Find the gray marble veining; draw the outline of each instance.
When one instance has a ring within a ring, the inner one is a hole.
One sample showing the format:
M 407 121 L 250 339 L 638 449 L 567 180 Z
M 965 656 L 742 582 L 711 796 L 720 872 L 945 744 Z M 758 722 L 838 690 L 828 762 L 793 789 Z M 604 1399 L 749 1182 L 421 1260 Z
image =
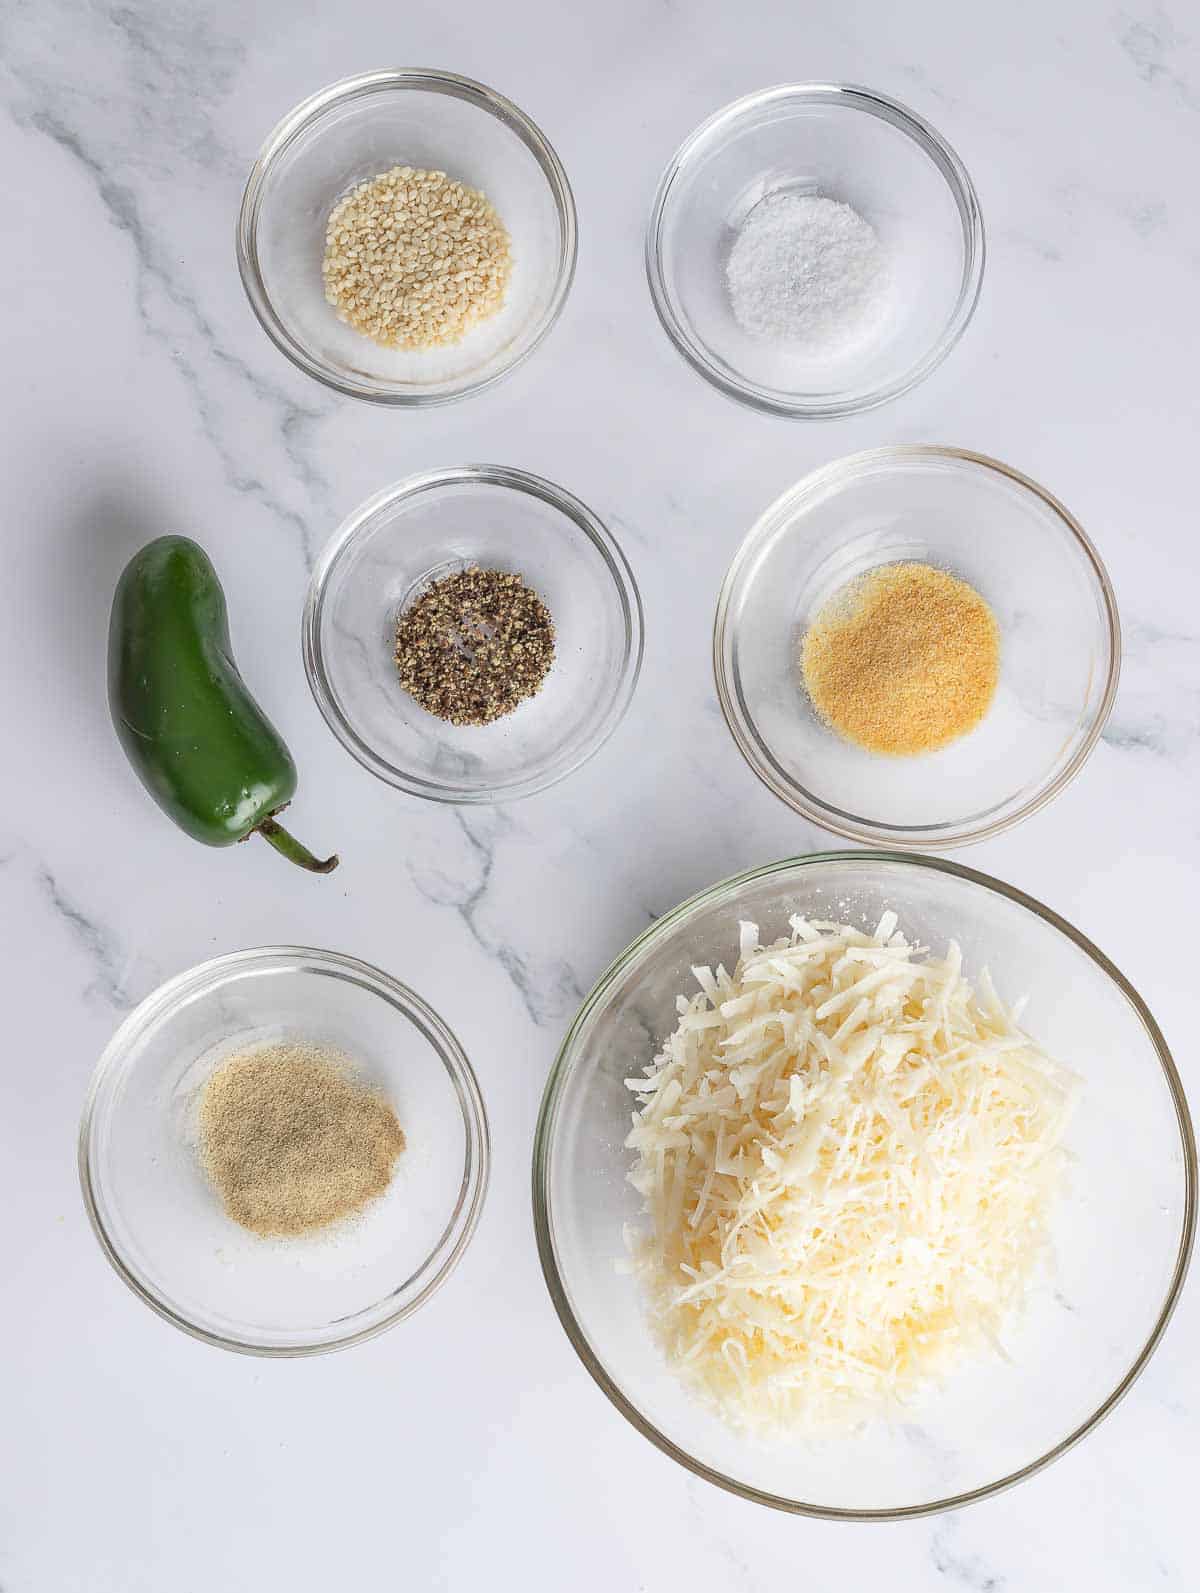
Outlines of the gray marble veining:
M 1181 2 L 1052 0 L 1034 10 L 861 0 L 854 8 L 619 0 L 605 7 L 349 0 L 334 10 L 223 0 L 14 0 L 0 9 L 0 140 L 7 222 L 0 433 L 6 564 L 0 587 L 0 678 L 9 753 L 0 795 L 0 897 L 6 908 L 2 978 L 12 1038 L 0 1096 L 0 1252 L 7 1270 L 0 1357 L 7 1374 L 0 1454 L 0 1581 L 5 1593 L 302 1593 L 395 1583 L 451 1593 L 519 1582 L 533 1593 L 752 1593 L 788 1586 L 925 1593 L 1107 1593 L 1196 1587 L 1193 1482 L 1200 1463 L 1200 1315 L 1191 1289 L 1142 1381 L 1096 1433 L 1033 1481 L 951 1519 L 865 1527 L 780 1516 L 705 1486 L 647 1444 L 594 1388 L 563 1336 L 540 1279 L 529 1217 L 529 1153 L 546 1066 L 590 982 L 645 925 L 724 873 L 838 842 L 801 823 L 757 784 L 731 743 L 712 690 L 710 625 L 723 571 L 746 530 L 784 487 L 838 455 L 902 440 L 959 444 L 1005 459 L 1063 497 L 1095 542 L 1115 584 L 1126 639 L 1120 694 L 1100 745 L 1072 787 L 1022 828 L 963 857 L 1048 901 L 1110 953 L 1151 1004 L 1193 1094 L 1198 1086 L 1193 922 L 1200 889 L 1200 560 L 1193 461 L 1200 429 L 1200 212 L 1193 202 L 1200 103 L 1200 19 Z M 493 1189 L 474 1245 L 438 1299 L 391 1335 L 337 1357 L 273 1364 L 224 1355 L 173 1333 L 113 1278 L 98 1253 L 75 1188 L 74 1139 L 89 1068 L 119 1017 L 160 980 L 218 952 L 275 940 L 331 946 L 373 959 L 419 990 L 458 1032 L 478 1072 L 493 1122 Z M 506 809 L 439 809 L 375 783 L 338 745 L 309 699 L 299 655 L 300 608 L 311 563 L 340 520 L 370 493 L 413 471 L 484 458 L 536 471 L 574 491 L 610 524 L 634 566 L 646 608 L 646 667 L 626 721 L 594 761 L 549 792 Z M 260 332 L 239 284 L 232 239 L 243 181 L 263 137 L 285 111 L 329 81 L 376 65 L 441 65 L 492 84 L 534 116 L 564 158 L 581 211 L 580 269 L 560 326 L 513 379 L 460 406 L 403 416 L 336 398 L 292 368 Z M 661 337 L 645 288 L 641 235 L 658 173 L 685 134 L 722 103 L 772 81 L 804 77 L 866 83 L 909 103 L 947 135 L 973 174 L 988 222 L 989 262 L 978 315 L 953 357 L 901 403 L 834 424 L 801 427 L 741 410 L 695 378 Z M 103 635 L 112 578 L 137 537 L 170 513 L 211 552 L 228 590 L 239 662 L 292 745 L 301 773 L 297 833 L 335 836 L 343 867 L 326 881 L 301 877 L 260 844 L 211 853 L 170 830 L 115 752 L 103 705 Z

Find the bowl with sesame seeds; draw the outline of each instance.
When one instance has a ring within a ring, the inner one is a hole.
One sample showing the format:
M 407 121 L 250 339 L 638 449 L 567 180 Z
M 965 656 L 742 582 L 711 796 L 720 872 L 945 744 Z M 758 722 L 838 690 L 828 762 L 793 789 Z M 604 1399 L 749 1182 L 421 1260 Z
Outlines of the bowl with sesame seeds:
M 562 163 L 537 126 L 509 100 L 477 82 L 443 71 L 399 70 L 369 73 L 339 82 L 304 101 L 275 127 L 253 167 L 244 193 L 237 233 L 238 265 L 251 307 L 276 347 L 310 376 L 347 395 L 403 408 L 462 399 L 502 378 L 532 353 L 560 315 L 572 281 L 576 250 L 575 205 Z

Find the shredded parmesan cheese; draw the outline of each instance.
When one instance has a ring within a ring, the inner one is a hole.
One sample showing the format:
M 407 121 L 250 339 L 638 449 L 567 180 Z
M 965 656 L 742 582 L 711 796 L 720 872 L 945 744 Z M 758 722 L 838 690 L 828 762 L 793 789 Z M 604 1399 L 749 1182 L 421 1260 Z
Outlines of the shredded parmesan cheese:
M 871 935 L 837 924 L 791 918 L 791 936 L 763 948 L 755 924 L 742 923 L 736 970 L 694 968 L 699 994 L 677 997 L 678 1026 L 643 1077 L 625 1081 L 641 1102 L 626 1145 L 637 1154 L 630 1181 L 644 1198 L 649 1231 L 629 1241 L 659 1335 L 674 1369 L 732 1425 L 768 1436 L 826 1430 L 906 1407 L 967 1353 L 984 1344 L 1001 1350 L 1001 1326 L 1020 1300 L 1045 1250 L 1047 1207 L 1062 1177 L 1064 1135 L 1078 1080 L 1022 1032 L 983 974 L 976 989 L 963 977 L 957 944 L 938 960 L 906 941 L 890 911 Z

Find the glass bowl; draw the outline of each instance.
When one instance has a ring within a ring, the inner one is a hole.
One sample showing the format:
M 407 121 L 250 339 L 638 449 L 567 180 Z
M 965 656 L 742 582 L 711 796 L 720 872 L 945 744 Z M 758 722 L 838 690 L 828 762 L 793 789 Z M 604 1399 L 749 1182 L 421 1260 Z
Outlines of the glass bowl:
M 971 318 L 981 288 L 985 251 L 981 211 L 969 177 L 959 158 L 932 127 L 897 102 L 857 86 L 802 83 L 769 88 L 727 105 L 695 130 L 674 155 L 659 185 L 647 232 L 646 261 L 651 294 L 662 325 L 684 359 L 723 393 L 761 410 L 789 417 L 830 418 L 875 407 L 914 387 L 947 356 Z M 750 337 L 732 316 L 725 283 L 725 263 L 738 229 L 760 200 L 782 193 L 819 196 L 851 205 L 874 229 L 890 261 L 890 286 L 883 314 L 861 339 L 831 351 Z
M 560 315 L 572 281 L 576 254 L 576 215 L 564 167 L 539 129 L 511 102 L 478 82 L 442 71 L 376 71 L 338 82 L 306 100 L 280 122 L 266 142 L 248 178 L 239 218 L 236 247 L 242 280 L 254 312 L 276 347 L 308 374 L 346 395 L 401 407 L 438 404 L 481 390 L 507 374 L 531 354 Z M 325 298 L 322 267 L 328 213 L 350 188 L 399 164 L 442 171 L 489 197 L 511 235 L 513 268 L 505 304 L 496 316 L 475 326 L 457 345 L 426 351 L 387 350 L 341 321 Z
M 1012 887 L 943 860 L 858 851 L 822 854 L 776 863 L 719 883 L 658 920 L 611 965 L 586 1000 L 562 1045 L 546 1089 L 536 1135 L 533 1176 L 535 1226 L 544 1274 L 561 1321 L 589 1373 L 636 1429 L 691 1472 L 746 1498 L 801 1514 L 862 1519 L 914 1516 L 959 1506 L 1031 1476 L 1088 1433 L 1128 1390 L 1157 1344 L 1180 1293 L 1195 1231 L 1196 1147 L 1182 1085 L 1161 1033 L 1140 997 L 1104 955 L 1064 919 Z M 988 966 L 1004 999 L 1029 998 L 1021 1023 L 1044 1047 L 1084 1077 L 1067 1144 L 1074 1160 L 1051 1222 L 1054 1264 L 1031 1290 L 1026 1308 L 1004 1337 L 1008 1358 L 985 1356 L 965 1366 L 897 1425 L 876 1424 L 836 1437 L 770 1446 L 737 1435 L 685 1392 L 663 1360 L 647 1324 L 635 1279 L 620 1273 L 624 1225 L 641 1225 L 640 1199 L 627 1182 L 632 1097 L 622 1081 L 641 1072 L 676 1024 L 675 994 L 694 991 L 691 965 L 737 960 L 739 918 L 756 921 L 765 939 L 782 934 L 793 911 L 873 928 L 886 908 L 897 912 L 904 932 L 941 953 L 950 937 L 959 941 L 969 976 Z
M 478 803 L 526 796 L 560 780 L 594 754 L 619 723 L 634 693 L 642 656 L 642 612 L 634 578 L 618 546 L 600 521 L 575 497 L 537 476 L 503 466 L 469 465 L 416 475 L 375 495 L 348 519 L 324 551 L 313 575 L 304 616 L 303 653 L 310 686 L 321 712 L 341 743 L 370 771 L 401 790 L 443 802 Z M 471 565 L 520 573 L 548 606 L 556 629 L 555 661 L 538 694 L 487 726 L 455 726 L 426 712 L 401 688 L 393 656 L 399 611 L 429 582 Z
M 775 500 L 747 536 L 726 574 L 717 607 L 713 651 L 718 697 L 735 740 L 754 772 L 777 795 L 812 822 L 847 838 L 926 849 L 966 845 L 1012 827 L 1052 799 L 1079 771 L 1099 737 L 1115 697 L 1120 663 L 1120 632 L 1114 594 L 1096 549 L 1066 509 L 1039 485 L 997 461 L 956 449 L 917 446 L 885 448 L 853 455 L 817 470 Z M 801 681 L 797 654 L 806 629 L 838 588 L 876 566 L 899 561 L 923 561 L 963 578 L 984 595 L 1001 630 L 1001 675 L 994 701 L 978 728 L 938 752 L 907 758 L 878 756 L 840 739 L 816 714 Z
M 301 947 L 270 947 L 236 952 L 199 965 L 162 985 L 123 1022 L 99 1061 L 84 1109 L 78 1159 L 84 1198 L 98 1240 L 119 1275 L 156 1312 L 189 1334 L 226 1349 L 267 1356 L 314 1354 L 360 1342 L 403 1320 L 426 1302 L 452 1271 L 475 1230 L 488 1181 L 489 1149 L 485 1109 L 471 1066 L 451 1031 L 419 997 L 388 975 L 349 956 Z M 200 1164 L 196 1148 L 196 1096 L 217 1065 L 234 1051 L 288 1037 L 310 1039 L 347 1053 L 391 1100 L 407 1140 L 388 1190 L 353 1221 L 308 1237 L 273 1240 L 250 1234 L 227 1217 Z

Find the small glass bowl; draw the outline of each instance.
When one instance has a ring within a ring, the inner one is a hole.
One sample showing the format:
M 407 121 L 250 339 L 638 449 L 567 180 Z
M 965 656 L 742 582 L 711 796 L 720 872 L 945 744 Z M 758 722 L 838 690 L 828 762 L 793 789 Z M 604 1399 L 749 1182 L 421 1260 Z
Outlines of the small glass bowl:
M 477 82 L 444 71 L 376 71 L 337 82 L 306 100 L 277 124 L 251 171 L 242 202 L 237 235 L 238 266 L 253 310 L 276 347 L 308 374 L 346 395 L 395 406 L 425 406 L 458 399 L 498 381 L 530 355 L 558 318 L 572 282 L 576 256 L 576 215 L 570 187 L 562 164 L 538 127 L 511 102 Z M 426 351 L 387 350 L 340 320 L 325 298 L 322 264 L 328 214 L 348 190 L 398 164 L 441 171 L 488 196 L 508 230 L 512 244 L 512 277 L 504 305 L 494 317 L 477 325 L 457 345 Z
M 804 1515 L 855 1520 L 899 1519 L 957 1508 L 1029 1478 L 1091 1432 L 1132 1386 L 1158 1344 L 1183 1287 L 1195 1234 L 1197 1203 L 1196 1143 L 1182 1083 L 1161 1032 L 1140 996 L 1100 950 L 1066 920 L 1009 885 L 945 860 L 854 850 L 789 859 L 719 882 L 654 922 L 601 976 L 565 1037 L 546 1086 L 534 1146 L 533 1205 L 539 1255 L 554 1307 L 586 1370 L 635 1429 L 690 1472 L 749 1500 Z M 1021 1025 L 1081 1078 L 1081 1093 L 1065 1144 L 1072 1157 L 1065 1188 L 1050 1213 L 1051 1263 L 1030 1286 L 1023 1310 L 1003 1328 L 1004 1355 L 982 1353 L 900 1417 L 827 1438 L 764 1445 L 729 1428 L 681 1385 L 659 1350 L 636 1279 L 623 1272 L 627 1232 L 643 1228 L 642 1200 L 628 1183 L 631 1097 L 624 1080 L 641 1074 L 677 1024 L 676 995 L 695 988 L 689 969 L 737 958 L 740 919 L 753 920 L 767 938 L 785 934 L 791 912 L 873 929 L 886 909 L 896 911 L 908 937 L 941 955 L 950 939 L 959 942 L 970 978 L 988 968 L 1004 1000 L 1027 998 Z
M 85 1106 L 78 1145 L 83 1195 L 96 1235 L 117 1273 L 155 1312 L 190 1334 L 218 1347 L 265 1356 L 295 1356 L 342 1348 L 373 1336 L 412 1314 L 435 1293 L 461 1257 L 477 1225 L 488 1181 L 489 1145 L 485 1108 L 470 1064 L 452 1033 L 425 1003 L 396 979 L 349 956 L 302 947 L 269 947 L 236 952 L 199 965 L 162 985 L 123 1022 L 98 1063 Z M 198 1094 L 218 1064 L 237 1050 L 287 1037 L 323 1043 L 348 1055 L 393 1104 L 407 1140 L 388 1190 L 356 1219 L 316 1235 L 274 1240 L 248 1233 L 227 1216 L 198 1159 L 196 1118 Z
M 1096 550 L 1067 509 L 1036 483 L 995 460 L 949 447 L 888 447 L 847 457 L 811 473 L 772 504 L 747 536 L 726 574 L 717 607 L 713 651 L 718 696 L 730 730 L 752 770 L 780 798 L 809 820 L 849 839 L 923 849 L 963 846 L 1011 828 L 1050 801 L 1079 772 L 1100 735 L 1115 697 L 1120 665 L 1120 632 L 1114 593 Z M 797 655 L 808 627 L 837 590 L 874 567 L 904 561 L 925 562 L 959 576 L 983 595 L 997 617 L 1001 634 L 1001 673 L 995 700 L 977 729 L 939 751 L 917 757 L 879 757 L 841 739 L 815 713 L 802 682 Z
M 467 465 L 417 475 L 376 494 L 347 520 L 324 551 L 312 578 L 303 622 L 303 653 L 309 683 L 321 713 L 342 744 L 370 771 L 401 790 L 446 803 L 483 803 L 529 795 L 562 779 L 592 756 L 615 729 L 631 701 L 641 664 L 643 639 L 641 603 L 631 570 L 608 530 L 577 498 L 535 475 L 502 466 Z M 396 622 L 401 610 L 430 582 L 471 565 L 519 573 L 547 605 L 556 629 L 555 661 L 539 692 L 508 715 L 485 726 L 457 727 L 426 712 L 400 685 L 394 659 Z
M 985 255 L 982 215 L 970 178 L 958 157 L 933 128 L 899 103 L 857 86 L 801 83 L 770 88 L 736 101 L 709 118 L 681 145 L 661 180 L 647 231 L 646 262 L 651 294 L 662 325 L 682 356 L 714 386 L 750 406 L 786 417 L 832 418 L 875 407 L 914 387 L 942 361 L 961 336 L 979 298 Z M 760 200 L 779 193 L 818 196 L 849 204 L 873 226 L 890 261 L 890 287 L 883 315 L 865 338 L 830 353 L 749 336 L 733 317 L 725 282 L 726 261 L 738 229 Z

